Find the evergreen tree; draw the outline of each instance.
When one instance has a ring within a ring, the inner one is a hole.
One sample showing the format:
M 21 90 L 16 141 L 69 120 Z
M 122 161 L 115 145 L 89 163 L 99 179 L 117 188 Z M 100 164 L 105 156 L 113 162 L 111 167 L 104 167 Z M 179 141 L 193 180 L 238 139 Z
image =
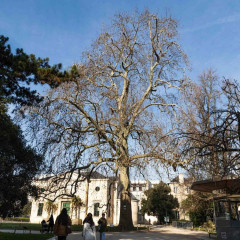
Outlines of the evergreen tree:
M 67 72 L 62 72 L 61 69 L 62 68 L 61 64 L 50 66 L 48 58 L 40 59 L 42 58 L 37 58 L 32 54 L 27 54 L 21 49 L 17 48 L 15 54 L 12 53 L 11 48 L 9 44 L 7 44 L 8 38 L 0 34 L 0 98 L 1 102 L 6 101 L 13 103 L 18 103 L 22 105 L 26 105 L 32 104 L 35 102 L 39 102 L 41 99 L 35 90 L 31 90 L 29 86 L 31 84 L 43 84 L 47 83 L 49 86 L 54 87 L 58 86 L 68 76 Z
M 47 84 L 51 87 L 56 87 L 69 76 L 67 72 L 61 72 L 61 64 L 50 66 L 48 58 L 43 59 L 37 58 L 32 54 L 28 55 L 21 49 L 17 49 L 15 54 L 12 53 L 10 45 L 7 43 L 9 38 L 0 35 L 0 170 L 0 217 L 4 217 L 12 215 L 18 215 L 22 212 L 22 207 L 27 203 L 27 199 L 29 194 L 37 195 L 37 189 L 31 185 L 31 182 L 38 171 L 42 162 L 42 157 L 35 152 L 36 151 L 27 145 L 20 127 L 13 123 L 10 117 L 7 113 L 7 104 L 12 103 L 22 105 L 31 105 L 40 102 L 41 99 L 35 90 L 31 90 L 30 84 Z
M 193 223 L 195 226 L 199 226 L 206 222 L 208 217 L 212 219 L 213 219 L 213 214 L 214 208 L 212 194 L 208 193 L 198 192 L 194 192 L 194 193 L 189 195 L 182 203 L 182 207 L 185 211 L 185 212 L 189 214 L 190 219 Z
M 153 188 L 149 189 L 150 190 L 145 191 L 145 196 L 146 194 L 147 198 L 142 200 L 142 208 L 141 210 L 142 214 L 148 213 L 149 215 L 153 215 L 158 217 L 159 222 L 162 223 L 164 222 L 164 216 L 169 216 L 171 220 L 174 216 L 173 209 L 178 207 L 179 206 L 177 198 L 175 198 L 170 194 L 171 190 L 169 186 L 165 183 L 161 182 Z
M 0 107 L 0 170 L 1 168 L 0 177 L 0 217 L 4 217 L 13 215 L 16 216 L 20 214 L 23 207 L 27 202 L 28 193 L 29 194 L 37 195 L 37 189 L 31 185 L 31 182 L 38 171 L 42 160 L 41 156 L 37 154 L 34 150 L 27 146 L 23 136 L 20 128 L 12 122 L 10 118 L 7 114 L 7 110 L 5 105 L 1 104 Z

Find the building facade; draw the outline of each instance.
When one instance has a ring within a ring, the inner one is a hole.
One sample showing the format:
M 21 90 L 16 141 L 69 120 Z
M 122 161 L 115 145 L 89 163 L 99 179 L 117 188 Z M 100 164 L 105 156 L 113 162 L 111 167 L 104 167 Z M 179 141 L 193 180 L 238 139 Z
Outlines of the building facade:
M 62 190 L 63 196 L 57 198 L 53 203 L 55 208 L 49 209 L 49 201 L 42 197 L 38 199 L 32 199 L 32 204 L 30 220 L 31 223 L 40 223 L 43 219 L 47 220 L 52 212 L 55 220 L 60 213 L 62 208 L 66 208 L 74 224 L 80 224 L 88 212 L 92 212 L 94 221 L 96 224 L 102 213 L 106 214 L 109 224 L 118 225 L 120 212 L 120 194 L 118 180 L 113 178 L 108 178 L 96 172 L 88 182 L 86 179 L 80 182 L 76 189 L 75 196 L 78 196 L 82 200 L 83 204 L 81 207 L 75 207 L 72 198 L 64 195 L 70 195 L 71 182 L 69 182 L 67 188 L 60 190 L 62 188 L 59 187 L 49 195 L 49 199 L 56 197 L 56 193 L 60 196 Z M 134 225 L 143 223 L 157 224 L 157 217 L 148 215 L 142 216 L 141 211 L 141 205 L 142 199 L 146 198 L 144 192 L 160 182 L 158 181 L 131 181 L 132 207 L 132 217 Z M 180 208 L 176 210 L 176 217 L 180 219 L 188 219 L 181 207 L 181 203 L 187 196 L 190 192 L 189 183 L 184 178 L 181 173 L 179 176 L 169 183 L 172 195 L 177 198 L 180 204 Z M 50 178 L 43 178 L 36 181 L 36 185 L 40 186 L 43 192 L 47 189 L 53 189 L 49 183 L 53 180 Z
M 168 184 L 171 189 L 171 194 L 178 199 L 179 204 L 179 208 L 175 210 L 176 218 L 177 219 L 189 220 L 189 217 L 185 212 L 181 205 L 183 200 L 185 200 L 190 193 L 191 195 L 191 191 L 193 190 L 190 189 L 192 182 L 193 181 L 189 178 L 184 178 L 184 174 L 180 174 L 169 183 Z

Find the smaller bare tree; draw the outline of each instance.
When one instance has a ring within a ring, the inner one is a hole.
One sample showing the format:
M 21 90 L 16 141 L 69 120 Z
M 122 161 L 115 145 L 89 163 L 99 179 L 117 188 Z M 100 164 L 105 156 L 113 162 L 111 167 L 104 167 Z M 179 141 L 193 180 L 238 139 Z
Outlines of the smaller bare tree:
M 58 206 L 57 205 L 57 204 L 52 201 L 48 200 L 45 205 L 45 209 L 47 212 L 49 216 L 57 211 Z
M 80 212 L 82 205 L 83 207 L 83 202 L 81 198 L 80 197 L 75 195 L 76 196 L 72 197 L 71 201 L 72 207 L 72 212 L 75 211 L 75 215 L 78 220 L 80 217 Z
M 182 109 L 181 126 L 179 132 L 178 144 L 181 140 L 181 156 L 185 159 L 186 163 L 185 167 L 196 177 L 200 179 L 207 178 L 218 177 L 222 178 L 231 175 L 236 175 L 239 171 L 239 135 L 240 131 L 239 98 L 239 88 L 236 82 L 231 82 L 227 80 L 220 82 L 213 70 L 209 70 L 200 76 L 199 84 L 192 84 L 185 96 L 186 107 Z

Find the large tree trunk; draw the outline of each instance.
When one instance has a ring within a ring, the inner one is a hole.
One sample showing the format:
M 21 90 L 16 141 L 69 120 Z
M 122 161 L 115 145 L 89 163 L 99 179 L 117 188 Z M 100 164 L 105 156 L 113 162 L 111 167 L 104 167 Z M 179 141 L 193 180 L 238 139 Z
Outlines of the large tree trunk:
M 90 179 L 87 178 L 86 186 L 86 190 L 85 203 L 85 218 L 87 216 L 88 212 L 88 201 L 89 191 L 89 187 Z
M 129 171 L 129 167 L 121 166 L 120 169 L 120 178 L 121 192 L 120 211 L 119 228 L 124 231 L 125 230 L 129 230 L 133 228 L 132 216 L 131 201 L 130 186 Z

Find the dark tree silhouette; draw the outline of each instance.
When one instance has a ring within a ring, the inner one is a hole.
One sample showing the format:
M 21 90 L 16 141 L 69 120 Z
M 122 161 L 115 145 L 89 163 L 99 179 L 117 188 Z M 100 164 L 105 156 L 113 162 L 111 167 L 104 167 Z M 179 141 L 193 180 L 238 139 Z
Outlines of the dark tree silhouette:
M 56 87 L 69 76 L 67 72 L 62 72 L 61 69 L 62 68 L 61 64 L 50 66 L 48 58 L 38 58 L 33 54 L 27 54 L 21 49 L 17 48 L 15 54 L 13 54 L 10 45 L 6 43 L 8 42 L 8 38 L 0 34 L 0 93 L 1 101 L 7 101 L 13 103 L 18 103 L 22 105 L 30 105 L 35 102 L 39 102 L 41 99 L 35 90 L 31 90 L 29 86 L 31 83 L 36 84 L 43 84 L 47 83 L 50 87 Z
M 34 177 L 39 170 L 39 168 L 42 162 L 42 157 L 36 153 L 33 149 L 26 145 L 24 138 L 20 129 L 17 125 L 13 124 L 9 116 L 7 115 L 5 106 L 0 104 L 0 170 L 1 168 L 0 177 L 0 216 L 4 218 L 7 216 L 12 215 L 16 216 L 21 213 L 23 206 L 27 203 L 28 195 L 30 194 L 37 195 L 37 189 L 31 185 L 31 183 Z
M 145 196 L 146 194 L 147 198 L 142 200 L 142 208 L 141 210 L 142 214 L 148 213 L 149 215 L 153 214 L 151 215 L 157 216 L 160 223 L 164 223 L 164 216 L 170 216 L 170 219 L 174 217 L 173 209 L 174 209 L 180 206 L 179 205 L 177 198 L 175 198 L 170 194 L 171 190 L 169 186 L 165 183 L 164 182 L 160 182 L 159 184 L 150 189 L 146 191 L 145 192 Z

